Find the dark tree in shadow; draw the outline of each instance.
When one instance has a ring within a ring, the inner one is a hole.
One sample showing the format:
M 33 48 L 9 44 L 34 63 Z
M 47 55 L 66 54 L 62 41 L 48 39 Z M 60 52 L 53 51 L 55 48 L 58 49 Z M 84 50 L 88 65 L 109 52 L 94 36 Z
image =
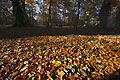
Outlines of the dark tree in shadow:
M 19 26 L 23 27 L 28 25 L 29 23 L 28 16 L 26 12 L 25 5 L 25 0 L 11 0 L 13 8 L 13 13 L 15 17 L 14 25 L 12 26 Z
M 46 27 L 50 27 L 51 25 L 51 12 L 52 0 L 50 0 L 49 3 L 49 11 L 48 22 L 48 26 Z
M 120 28 L 120 6 L 118 5 L 117 17 L 115 26 L 118 28 Z
M 105 28 L 106 27 L 109 15 L 109 12 L 111 8 L 111 3 L 112 5 L 111 1 L 113 0 L 104 0 L 102 4 L 102 6 L 100 12 L 100 25 L 99 26 L 103 28 Z
M 75 28 L 76 30 L 79 22 L 79 20 L 80 10 L 79 12 L 80 8 L 80 0 L 78 0 L 77 3 L 78 3 L 77 6 L 78 7 L 77 12 L 78 10 L 77 14 L 77 18 Z

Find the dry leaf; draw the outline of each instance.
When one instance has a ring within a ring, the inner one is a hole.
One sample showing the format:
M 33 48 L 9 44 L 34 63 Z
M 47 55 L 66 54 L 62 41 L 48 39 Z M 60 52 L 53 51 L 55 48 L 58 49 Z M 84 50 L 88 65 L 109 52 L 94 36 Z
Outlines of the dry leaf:
M 13 73 L 12 76 L 13 77 L 17 75 L 18 71 L 17 71 Z
M 51 72 L 47 71 L 47 75 L 49 78 L 49 79 L 53 80 L 51 76 L 50 77 L 50 73 Z

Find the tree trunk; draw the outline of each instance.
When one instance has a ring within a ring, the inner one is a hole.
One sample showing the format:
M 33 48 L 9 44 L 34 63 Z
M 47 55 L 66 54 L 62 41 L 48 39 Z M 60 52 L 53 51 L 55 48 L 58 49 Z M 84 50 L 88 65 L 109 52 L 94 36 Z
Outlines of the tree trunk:
M 78 8 L 77 19 L 77 26 L 79 22 L 79 17 L 80 11 L 79 13 L 80 7 L 80 0 L 78 0 Z
M 51 10 L 52 0 L 50 0 L 49 5 L 49 12 L 48 23 L 48 28 L 51 24 Z
M 65 16 L 66 12 L 65 6 L 63 10 L 63 14 L 64 24 L 63 23 L 64 27 L 66 24 L 65 20 L 66 14 Z
M 120 28 L 120 5 L 118 8 L 117 17 L 115 25 L 116 28 Z
M 77 27 L 79 23 L 79 17 L 80 11 L 79 13 L 80 7 L 80 0 L 78 0 L 77 3 L 78 3 L 77 6 L 78 7 L 77 11 L 78 11 L 76 20 L 74 28 L 77 29 Z
M 109 15 L 109 12 L 111 8 L 110 5 L 111 7 L 111 0 L 104 0 L 101 8 L 100 15 L 100 23 L 99 27 L 104 28 L 107 26 L 108 19 Z
M 13 9 L 13 13 L 15 17 L 14 25 L 12 26 L 18 26 L 23 27 L 28 25 L 29 24 L 28 17 L 27 12 L 26 14 L 25 4 L 25 0 L 11 0 L 12 2 Z

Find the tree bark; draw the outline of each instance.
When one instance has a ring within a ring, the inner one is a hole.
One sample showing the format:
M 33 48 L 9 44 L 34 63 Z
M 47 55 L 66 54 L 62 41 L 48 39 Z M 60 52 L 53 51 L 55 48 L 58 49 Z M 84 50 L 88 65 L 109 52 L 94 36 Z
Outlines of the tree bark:
M 77 26 L 79 22 L 79 17 L 80 11 L 79 13 L 80 7 L 80 0 L 78 0 L 78 8 L 77 19 Z
M 11 0 L 13 8 L 13 13 L 15 17 L 14 25 L 12 26 L 17 27 L 17 26 L 22 27 L 27 26 L 29 24 L 28 17 L 27 12 L 26 14 L 25 4 L 25 0 Z
M 51 10 L 52 0 L 50 0 L 49 5 L 49 12 L 48 23 L 48 28 L 51 24 Z
M 106 28 L 108 20 L 109 14 L 109 12 L 111 8 L 111 3 L 112 5 L 111 0 L 104 0 L 100 11 L 100 23 L 99 27 L 104 28 Z
M 77 29 L 77 27 L 79 23 L 79 17 L 80 11 L 79 13 L 80 7 L 80 0 L 78 0 L 77 3 L 78 3 L 77 6 L 78 10 L 77 8 L 78 13 L 77 11 L 77 16 L 74 28 Z
M 115 26 L 116 28 L 120 28 L 120 7 L 119 5 L 118 9 L 116 22 Z

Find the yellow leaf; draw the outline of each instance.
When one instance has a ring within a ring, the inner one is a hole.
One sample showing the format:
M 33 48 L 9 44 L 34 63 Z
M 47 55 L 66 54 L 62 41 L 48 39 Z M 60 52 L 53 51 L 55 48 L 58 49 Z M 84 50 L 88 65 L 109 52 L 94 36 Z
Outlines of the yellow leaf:
M 50 73 L 51 72 L 47 71 L 47 75 L 49 78 L 49 79 L 53 80 L 51 76 L 50 77 Z
M 17 71 L 13 73 L 12 76 L 12 77 L 17 76 L 15 75 L 19 72 Z
M 56 66 L 54 67 L 56 67 L 60 66 L 61 62 L 62 61 L 56 61 L 54 59 L 52 63 Z
M 74 77 L 78 77 L 77 73 L 76 75 L 75 73 Z
M 52 62 L 54 65 L 55 61 L 55 60 L 53 60 Z
M 74 60 L 74 65 L 78 65 L 77 64 Z
M 66 74 L 62 71 L 57 70 L 59 76 L 62 77 L 64 76 L 62 75 Z
M 23 72 L 26 73 L 30 70 L 27 69 Z

